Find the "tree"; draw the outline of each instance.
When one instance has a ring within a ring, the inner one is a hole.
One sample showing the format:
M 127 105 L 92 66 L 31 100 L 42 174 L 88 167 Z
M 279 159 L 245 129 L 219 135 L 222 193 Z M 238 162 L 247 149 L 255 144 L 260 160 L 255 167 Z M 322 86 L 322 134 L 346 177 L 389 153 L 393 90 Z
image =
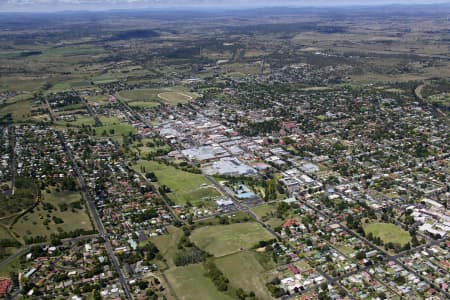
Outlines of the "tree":
M 149 285 L 147 281 L 141 280 L 140 281 L 139 280 L 137 284 L 139 288 L 139 289 L 144 290 L 147 288 L 148 288 Z
M 284 202 L 280 202 L 277 207 L 277 209 L 276 213 L 278 218 L 283 218 L 284 214 L 288 211 L 290 207 L 288 203 Z
M 356 259 L 361 260 L 365 258 L 365 256 L 364 252 L 360 251 L 355 255 Z
M 92 292 L 93 299 L 96 300 L 101 300 L 102 298 L 100 293 L 98 289 L 94 289 Z

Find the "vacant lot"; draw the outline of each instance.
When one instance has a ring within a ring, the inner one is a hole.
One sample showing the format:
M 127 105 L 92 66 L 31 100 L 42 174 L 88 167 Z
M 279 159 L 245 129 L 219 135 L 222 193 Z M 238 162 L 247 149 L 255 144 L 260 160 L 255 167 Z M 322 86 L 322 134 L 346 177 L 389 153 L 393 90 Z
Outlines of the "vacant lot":
M 259 217 L 257 218 L 261 218 L 265 217 L 270 216 L 270 214 L 275 212 L 276 210 L 276 209 L 275 205 L 271 204 L 264 204 L 252 208 L 251 210 Z
M 10 276 L 10 272 L 17 272 L 24 266 L 21 266 L 20 259 L 20 257 L 17 257 L 9 263 L 5 265 L 3 265 L 0 269 L 0 277 L 8 277 Z
M 411 237 L 408 232 L 407 232 L 398 226 L 393 224 L 387 223 L 372 223 L 363 226 L 366 234 L 372 233 L 374 237 L 380 237 L 382 241 L 386 244 L 387 243 L 400 244 L 402 246 L 411 241 Z
M 272 239 L 274 237 L 260 225 L 257 223 L 251 222 L 249 223 L 238 223 L 227 225 L 219 225 L 202 227 L 194 230 L 191 235 L 191 240 L 200 248 L 218 257 L 234 253 L 244 249 L 248 249 L 256 245 L 259 241 Z
M 53 191 L 52 193 L 43 192 L 43 201 L 38 206 L 18 220 L 12 227 L 12 231 L 22 238 L 36 237 L 37 235 L 42 236 L 50 236 L 50 234 L 57 234 L 63 231 L 67 232 L 77 229 L 91 230 L 92 228 L 91 222 L 83 203 L 81 209 L 72 209 L 71 203 L 82 201 L 79 192 L 70 192 L 66 191 L 62 192 L 57 192 Z M 53 207 L 50 212 L 46 209 L 44 203 L 50 203 Z M 57 224 L 55 221 L 54 217 L 61 219 L 64 223 Z M 60 205 L 68 205 L 67 210 L 62 210 Z
M 209 278 L 204 276 L 205 271 L 202 264 L 193 264 L 188 266 L 173 268 L 164 273 L 169 283 L 172 290 L 180 300 L 196 300 L 200 299 L 205 300 L 232 300 L 232 297 L 224 293 L 218 291 L 213 283 Z
M 139 161 L 139 163 L 134 166 L 135 170 L 140 171 L 140 167 L 143 166 L 146 172 L 154 172 L 160 184 L 168 186 L 172 192 L 168 194 L 171 199 L 178 204 L 184 204 L 189 201 L 194 204 L 203 200 L 206 200 L 212 197 L 217 197 L 221 194 L 214 188 L 207 186 L 210 183 L 201 175 L 187 172 L 177 169 L 173 166 L 169 166 L 153 161 Z
M 165 258 L 167 263 L 169 267 L 175 267 L 174 260 L 177 250 L 178 252 L 177 246 L 180 240 L 183 235 L 182 229 L 170 225 L 167 229 L 168 229 L 169 234 L 167 234 L 151 238 L 151 242 L 155 244 L 160 251 L 160 254 Z
M 251 209 L 258 217 L 260 219 L 273 228 L 277 227 L 282 225 L 285 220 L 276 217 L 275 213 L 276 211 L 276 205 L 274 204 L 265 204 L 258 206 Z
M 156 139 L 148 138 L 144 138 L 146 139 L 142 139 L 140 142 L 136 142 L 132 145 L 137 149 L 141 157 L 145 157 L 149 154 L 155 154 L 159 151 L 168 152 L 172 149 L 171 148 L 168 144 L 164 143 L 160 143 L 160 141 Z
M 268 291 L 265 286 L 266 280 L 264 276 L 265 270 L 260 264 L 252 252 L 244 251 L 216 259 L 216 263 L 219 268 L 230 281 L 231 285 L 236 288 L 241 288 L 247 291 L 254 291 L 258 299 L 271 299 Z
M 99 118 L 103 125 L 103 126 L 95 128 L 97 136 L 105 136 L 112 137 L 118 141 L 118 142 L 122 142 L 122 135 L 128 136 L 130 133 L 134 134 L 138 131 L 134 127 L 127 123 L 121 121 L 117 118 L 113 117 L 103 117 L 103 116 Z

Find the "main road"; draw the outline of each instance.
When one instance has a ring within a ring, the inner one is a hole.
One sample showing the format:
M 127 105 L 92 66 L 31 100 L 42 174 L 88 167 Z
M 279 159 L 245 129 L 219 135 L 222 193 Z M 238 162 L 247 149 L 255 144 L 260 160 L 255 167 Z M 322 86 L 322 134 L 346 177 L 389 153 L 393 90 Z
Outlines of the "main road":
M 104 239 L 105 243 L 105 247 L 107 251 L 111 261 L 117 273 L 120 282 L 127 298 L 131 300 L 132 298 L 127 282 L 123 273 L 118 259 L 114 252 L 110 241 L 97 210 L 95 203 L 89 193 L 84 179 L 77 165 L 72 152 L 68 146 L 62 133 L 58 132 L 59 137 L 62 145 L 68 157 L 73 164 L 74 170 L 77 176 L 80 186 L 81 190 L 84 195 L 91 215 L 95 222 L 95 224 L 100 236 Z
M 90 195 L 86 186 L 85 181 L 82 175 L 74 158 L 73 154 L 71 150 L 68 146 L 64 136 L 61 132 L 58 131 L 58 136 L 60 140 L 62 146 L 67 156 L 72 163 L 75 172 L 79 182 L 81 190 L 85 197 L 88 207 L 90 214 L 94 220 L 95 224 L 100 236 L 104 239 L 105 243 L 105 247 L 116 272 L 125 294 L 126 298 L 130 300 L 133 299 L 126 280 L 120 267 L 120 263 L 112 248 L 108 235 L 105 230 L 100 217 L 97 210 L 95 203 Z M 44 97 L 43 99 L 47 106 L 50 117 L 54 122 L 56 119 L 54 113 L 47 99 Z

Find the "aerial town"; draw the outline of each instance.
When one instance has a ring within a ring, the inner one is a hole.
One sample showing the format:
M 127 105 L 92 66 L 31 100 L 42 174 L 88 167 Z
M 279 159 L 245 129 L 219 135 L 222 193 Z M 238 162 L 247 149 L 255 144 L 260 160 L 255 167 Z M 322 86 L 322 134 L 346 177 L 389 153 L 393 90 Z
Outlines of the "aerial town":
M 0 79 L 0 299 L 450 299 L 450 141 L 449 119 L 450 78 L 397 80 L 381 76 L 356 82 L 354 59 L 343 52 L 326 52 L 319 42 L 316 50 L 307 50 L 307 60 L 292 61 L 292 55 L 274 58 L 277 40 L 258 51 L 259 43 L 269 43 L 256 33 L 252 38 L 240 31 L 249 30 L 239 25 L 222 37 L 221 48 L 236 48 L 231 58 L 202 39 L 205 45 L 200 55 L 209 57 L 187 63 L 171 52 L 165 57 L 131 29 L 132 39 L 120 37 L 106 41 L 102 48 L 119 49 L 113 60 L 85 48 L 76 50 L 101 57 L 96 59 L 110 68 L 98 76 L 96 61 L 70 62 L 76 69 L 67 73 L 64 82 L 47 82 L 30 93 Z M 154 51 L 155 63 L 168 65 L 163 73 L 155 70 L 151 74 L 139 65 L 139 53 L 134 60 L 126 58 L 130 51 Z M 421 63 L 437 67 L 445 56 L 436 54 L 417 58 Z M 24 59 L 0 52 L 0 62 L 19 64 Z M 255 47 L 244 54 L 235 45 L 254 38 Z M 69 77 L 70 72 L 90 72 L 96 75 L 88 80 Z M 192 33 L 207 26 L 193 18 Z M 61 59 L 79 59 L 83 54 L 64 54 Z M 178 42 L 170 32 L 163 42 Z M 43 62 L 37 53 L 34 68 Z M 51 51 L 69 51 L 62 46 Z

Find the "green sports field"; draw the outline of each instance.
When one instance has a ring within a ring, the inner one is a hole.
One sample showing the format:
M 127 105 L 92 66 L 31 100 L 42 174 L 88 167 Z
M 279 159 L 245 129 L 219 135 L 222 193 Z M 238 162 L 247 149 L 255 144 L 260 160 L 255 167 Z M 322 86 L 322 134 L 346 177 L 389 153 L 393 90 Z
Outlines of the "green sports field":
M 374 237 L 380 237 L 382 241 L 386 244 L 387 243 L 400 244 L 402 246 L 411 241 L 411 237 L 409 233 L 398 226 L 393 224 L 387 223 L 371 223 L 363 225 L 363 228 L 366 234 L 372 233 Z
M 198 95 L 187 91 L 182 87 L 172 87 L 174 88 L 160 89 L 139 89 L 122 91 L 116 95 L 122 100 L 129 103 L 130 107 L 134 105 L 134 103 L 138 103 L 142 106 L 146 106 L 150 107 L 158 105 L 160 103 L 164 103 L 168 104 L 175 105 L 179 103 L 186 103 L 198 97 Z

